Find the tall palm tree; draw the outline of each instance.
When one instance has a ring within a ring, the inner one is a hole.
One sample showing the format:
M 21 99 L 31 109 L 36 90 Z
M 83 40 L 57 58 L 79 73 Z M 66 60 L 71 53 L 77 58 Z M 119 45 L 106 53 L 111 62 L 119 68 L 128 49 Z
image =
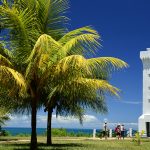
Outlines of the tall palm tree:
M 21 72 L 23 76 L 24 75 L 26 71 L 26 65 L 25 61 L 29 56 L 33 48 L 35 43 L 40 35 L 44 33 L 50 34 L 54 39 L 59 39 L 66 31 L 66 27 L 65 29 L 64 25 L 68 19 L 64 14 L 66 10 L 68 7 L 68 1 L 66 0 L 12 0 L 6 1 L 8 0 L 2 0 L 0 8 L 0 30 L 6 35 L 2 34 L 2 39 L 7 45 L 12 52 L 13 54 L 13 65 L 18 72 L 17 73 Z M 35 110 L 31 113 L 33 118 L 31 122 L 33 129 L 32 128 L 31 145 L 31 149 L 36 149 L 37 138 L 36 137 L 36 107 L 38 107 L 34 103 L 34 100 L 32 100 L 33 103 L 31 104 L 32 110 Z M 38 96 L 36 89 L 34 89 L 35 83 L 37 80 L 36 74 L 30 86 L 30 90 L 28 90 L 28 93 L 32 98 L 35 97 L 38 99 Z
M 113 68 L 122 68 L 128 65 L 126 63 L 116 58 L 108 57 L 103 57 L 97 58 L 87 59 L 80 55 L 75 55 L 67 56 L 74 52 L 72 48 L 74 48 L 77 52 L 75 53 L 80 53 L 84 52 L 88 49 L 92 51 L 92 49 L 98 45 L 98 41 L 96 40 L 99 36 L 92 28 L 86 27 L 84 30 L 87 28 L 86 34 L 83 34 L 83 27 L 82 29 L 78 29 L 80 33 L 76 38 L 78 41 L 74 42 L 74 37 L 70 39 L 68 43 L 64 44 L 64 45 L 56 41 L 51 37 L 47 35 L 42 35 L 38 40 L 28 60 L 29 62 L 26 74 L 26 77 L 31 81 L 34 77 L 35 70 L 38 74 L 38 82 L 40 93 L 42 93 L 43 87 L 48 86 L 47 92 L 43 93 L 48 96 L 47 108 L 48 112 L 48 137 L 50 139 L 48 144 L 51 144 L 51 137 L 50 133 L 51 125 L 51 118 L 54 107 L 55 109 L 58 105 L 59 108 L 57 112 L 61 112 L 64 110 L 68 110 L 68 113 L 71 112 L 77 115 L 81 118 L 82 116 L 83 109 L 80 109 L 81 111 L 77 113 L 76 109 L 69 109 L 68 105 L 63 105 L 64 107 L 60 109 L 59 105 L 65 103 L 58 100 L 64 97 L 68 100 L 80 100 L 75 103 L 75 107 L 81 108 L 81 104 L 84 108 L 86 106 L 94 109 L 97 111 L 101 111 L 102 106 L 102 101 L 98 105 L 99 100 L 103 98 L 103 93 L 107 91 L 112 94 L 117 95 L 118 90 L 112 86 L 107 82 L 104 79 Z M 92 93 L 90 98 L 88 91 Z M 86 48 L 82 47 L 83 43 Z M 62 92 L 63 89 L 66 92 Z M 88 99 L 90 101 L 84 101 Z

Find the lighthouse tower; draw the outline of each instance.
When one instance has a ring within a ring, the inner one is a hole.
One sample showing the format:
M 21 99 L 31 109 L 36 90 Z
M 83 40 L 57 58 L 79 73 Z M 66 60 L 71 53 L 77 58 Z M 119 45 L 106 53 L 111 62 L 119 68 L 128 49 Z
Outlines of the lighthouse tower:
M 139 118 L 138 123 L 139 131 L 140 133 L 143 129 L 145 132 L 145 136 L 150 137 L 150 48 L 146 48 L 148 49 L 145 51 L 141 51 L 140 53 L 140 57 L 142 61 L 143 65 L 143 113 Z

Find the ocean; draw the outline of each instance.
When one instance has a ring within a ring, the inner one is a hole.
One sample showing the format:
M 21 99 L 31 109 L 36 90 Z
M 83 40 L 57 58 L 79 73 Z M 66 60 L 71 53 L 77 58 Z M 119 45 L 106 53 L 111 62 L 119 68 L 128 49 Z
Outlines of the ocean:
M 16 128 L 9 127 L 5 128 L 2 129 L 4 129 L 10 133 L 10 134 L 14 136 L 18 134 L 31 134 L 31 128 Z M 81 133 L 92 134 L 93 133 L 93 129 L 66 129 L 69 134 L 71 132 L 76 133 L 80 133 L 83 132 Z M 46 132 L 46 128 L 37 128 L 37 135 L 41 135 L 45 133 Z
M 6 127 L 7 128 L 2 128 L 5 129 L 7 131 L 13 136 L 20 134 L 31 134 L 31 128 L 20 128 Z M 78 129 L 72 128 L 68 128 L 65 130 L 69 133 L 75 133 L 75 134 L 80 133 L 91 134 L 92 136 L 93 132 L 93 129 Z M 37 135 L 42 135 L 46 133 L 46 128 L 37 128 Z M 138 130 L 133 130 L 132 134 L 134 135 L 137 131 Z M 102 131 L 103 130 L 97 129 L 96 128 L 96 132 Z

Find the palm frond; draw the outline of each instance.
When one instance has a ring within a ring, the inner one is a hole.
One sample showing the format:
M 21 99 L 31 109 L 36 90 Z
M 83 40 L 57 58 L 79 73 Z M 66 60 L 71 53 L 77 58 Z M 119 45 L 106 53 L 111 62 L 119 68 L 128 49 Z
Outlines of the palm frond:
M 19 90 L 19 94 L 23 97 L 26 92 L 27 87 L 24 77 L 18 72 L 8 67 L 4 66 L 0 66 L 0 82 L 3 86 L 8 88 L 9 90 L 10 88 L 10 93 L 14 91 L 18 92 Z
M 95 51 L 100 45 L 99 41 L 100 37 L 98 33 L 93 29 L 89 27 L 82 27 L 84 28 L 80 28 L 70 32 L 64 35 L 59 41 L 63 46 L 62 50 L 59 52 L 61 52 L 65 53 L 65 57 L 67 55 L 78 54 L 78 55 L 82 54 L 82 55 L 86 53 L 88 54 L 89 53 L 95 53 Z
M 71 31 L 65 34 L 59 41 L 60 43 L 64 45 L 65 44 L 69 41 L 71 41 L 69 40 L 78 36 L 86 33 L 98 35 L 97 31 L 93 29 L 93 28 L 89 26 L 84 26 L 86 27 L 82 27 Z
M 14 2 L 14 3 L 18 9 L 25 10 L 27 8 L 28 8 L 34 12 L 36 7 L 37 0 L 13 0 Z
M 67 103 L 65 104 L 66 101 L 64 99 L 57 105 L 56 110 L 56 118 L 59 114 L 60 116 L 64 116 L 68 117 L 69 116 L 79 119 L 81 125 L 83 123 L 84 119 L 85 110 L 79 105 L 72 105 L 71 103 Z
M 113 70 L 114 71 L 120 69 L 122 69 L 129 66 L 128 65 L 128 64 L 120 59 L 112 57 L 99 57 L 95 58 L 87 59 L 87 63 L 86 61 L 88 68 L 89 66 L 89 70 L 91 71 L 94 78 L 98 78 L 102 79 L 102 78 L 106 79 L 104 78 L 108 79 Z
M 52 36 L 54 39 L 58 39 L 63 36 L 67 29 L 66 30 L 65 24 L 68 20 L 68 18 L 64 15 L 66 11 L 68 8 L 68 0 L 37 0 L 38 3 L 37 8 L 37 17 L 39 21 L 39 25 L 40 23 L 42 33 L 48 34 Z
M 33 75 L 33 73 L 36 69 L 36 72 L 40 72 L 45 70 L 48 65 L 52 64 L 56 61 L 57 57 L 56 59 L 54 56 L 58 51 L 60 49 L 61 45 L 57 42 L 50 36 L 45 34 L 44 34 L 40 36 L 35 45 L 27 61 L 28 62 L 28 66 L 26 71 L 26 75 L 27 79 L 29 75 L 31 78 Z
M 87 59 L 89 65 L 95 67 L 95 66 L 101 68 L 105 68 L 105 69 L 107 68 L 111 70 L 121 69 L 125 67 L 128 67 L 128 64 L 120 59 L 112 57 L 99 57 L 95 58 Z
M 68 82 L 67 86 L 69 87 L 67 87 L 64 84 L 67 84 L 65 83 L 63 84 L 58 87 L 60 88 L 58 88 L 60 92 L 64 89 L 62 88 L 66 89 L 66 87 L 68 90 L 65 91 L 69 91 L 70 86 L 72 85 L 72 87 L 75 87 L 71 89 L 74 91 L 76 91 L 75 93 L 77 93 L 77 90 L 80 91 L 80 90 L 82 91 L 85 89 L 83 88 L 88 89 L 92 89 L 94 91 L 96 91 L 93 93 L 97 94 L 96 92 L 101 91 L 105 92 L 103 93 L 108 93 L 112 95 L 119 96 L 118 93 L 120 90 L 117 88 L 108 83 L 107 81 L 103 80 L 94 79 L 82 78 L 78 78 L 73 81 Z M 90 91 L 92 91 L 90 90 L 88 90 Z
M 13 57 L 13 55 L 11 51 L 5 48 L 0 48 L 0 54 L 7 58 L 7 59 L 11 60 Z
M 13 65 L 12 64 L 7 58 L 0 54 L 0 65 L 4 65 L 9 67 Z
M 4 26 L 3 29 L 7 30 L 9 32 L 10 36 L 9 37 L 9 41 L 11 42 L 11 46 L 15 49 L 16 56 L 17 54 L 19 59 L 20 57 L 18 56 L 22 56 L 21 59 L 25 59 L 29 54 L 31 52 L 31 48 L 33 44 L 36 40 L 38 36 L 39 35 L 37 30 L 35 29 L 36 23 L 34 15 L 28 8 L 22 11 L 23 10 L 17 10 L 17 8 L 13 6 L 11 7 L 6 7 L 0 6 L 0 21 L 3 22 Z
M 40 36 L 35 44 L 35 45 L 27 61 L 27 62 L 32 60 L 36 58 L 37 57 L 39 57 L 43 54 L 48 54 L 52 55 L 53 53 L 55 54 L 61 47 L 61 45 L 50 36 L 46 34 L 44 34 Z
M 110 74 L 113 70 L 120 69 L 121 67 L 121 69 L 128 66 L 125 62 L 117 58 L 109 57 L 103 57 L 87 59 L 80 55 L 72 55 L 62 59 L 57 63 L 53 69 L 54 77 L 53 79 L 57 81 L 57 82 L 61 81 L 60 82 L 67 79 L 70 80 L 74 78 L 75 77 L 83 77 L 97 79 L 108 79 Z
M 58 80 L 57 81 L 65 79 L 71 80 L 72 78 L 77 77 L 87 76 L 87 74 L 91 74 L 91 72 L 89 72 L 89 70 L 86 64 L 86 60 L 83 56 L 79 55 L 73 55 L 66 57 L 60 60 L 56 65 L 53 71 L 54 71 L 53 75 L 54 79 Z
M 80 123 L 82 123 L 83 119 L 84 110 L 87 108 L 91 109 L 97 112 L 105 113 L 107 112 L 107 108 L 106 104 L 104 100 L 105 94 L 109 93 L 112 95 L 118 96 L 119 89 L 118 89 L 111 85 L 107 82 L 103 80 L 98 80 L 83 78 L 77 78 L 71 81 L 67 81 L 62 84 L 58 85 L 53 89 L 48 98 L 50 103 L 51 99 L 51 98 L 55 96 L 57 100 L 57 105 L 56 110 L 57 114 L 64 115 L 78 116 L 79 120 L 80 118 Z M 78 109 L 79 111 L 79 112 L 77 111 Z
M 94 89 L 95 90 L 99 90 L 105 92 L 107 92 L 113 95 L 118 96 L 119 96 L 118 93 L 120 90 L 117 88 L 108 83 L 107 81 L 103 80 L 93 79 L 80 78 L 74 82 L 77 82 L 77 84 L 84 84 L 84 85 L 89 87 L 90 88 Z
M 66 81 L 62 83 L 57 84 L 51 91 L 48 97 L 49 100 L 51 100 L 51 98 L 55 96 L 60 95 L 60 99 L 64 97 L 67 101 L 68 100 L 70 99 L 72 103 L 72 99 L 75 103 L 80 103 L 84 108 L 84 104 L 88 105 L 91 107 L 92 102 L 94 106 L 96 109 L 96 105 L 99 107 L 101 106 L 97 104 L 97 102 L 95 106 L 95 102 L 99 101 L 100 103 L 101 104 L 105 102 L 100 100 L 104 100 L 105 93 L 106 94 L 108 94 L 112 96 L 116 96 L 119 97 L 118 93 L 121 91 L 117 88 L 108 83 L 107 81 L 103 80 L 94 79 L 82 78 L 75 78 L 74 80 L 70 81 Z M 65 103 L 67 103 L 66 101 Z M 74 103 L 73 105 L 75 105 Z M 75 100 L 77 101 L 74 101 Z

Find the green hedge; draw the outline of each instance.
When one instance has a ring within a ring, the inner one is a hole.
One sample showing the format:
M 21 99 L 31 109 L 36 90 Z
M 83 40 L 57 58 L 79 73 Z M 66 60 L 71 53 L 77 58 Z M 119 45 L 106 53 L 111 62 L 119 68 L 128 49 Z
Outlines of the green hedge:
M 52 136 L 56 136 L 65 137 L 67 136 L 72 137 L 90 137 L 93 135 L 91 134 L 90 134 L 82 132 L 78 132 L 76 133 L 72 131 L 73 132 L 67 132 L 67 130 L 63 128 L 58 129 L 56 128 L 54 129 L 52 129 Z

